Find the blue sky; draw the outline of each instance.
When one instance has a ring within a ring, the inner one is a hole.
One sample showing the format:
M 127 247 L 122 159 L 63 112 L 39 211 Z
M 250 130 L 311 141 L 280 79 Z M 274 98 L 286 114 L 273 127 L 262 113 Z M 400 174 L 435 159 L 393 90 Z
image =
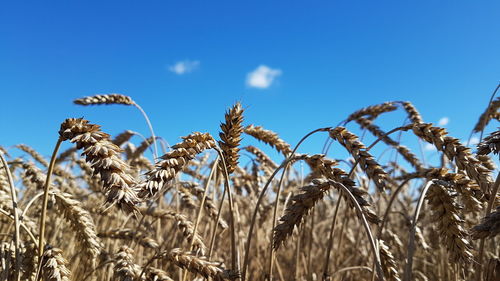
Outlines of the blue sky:
M 498 18 L 500 2 L 496 1 L 432 1 L 49 1 L 3 1 L 0 5 L 0 92 L 2 97 L 0 146 L 26 143 L 48 156 L 56 140 L 59 124 L 67 117 L 83 117 L 103 126 L 104 131 L 115 134 L 128 129 L 148 134 L 146 125 L 137 110 L 121 106 L 99 107 L 81 107 L 71 104 L 75 98 L 96 94 L 119 93 L 133 97 L 149 114 L 157 133 L 172 143 L 193 131 L 207 131 L 216 134 L 226 108 L 240 100 L 246 109 L 246 124 L 254 123 L 276 131 L 287 141 L 295 143 L 306 133 L 318 127 L 335 125 L 353 111 L 365 106 L 391 100 L 408 100 L 414 103 L 428 122 L 435 122 L 444 117 L 449 118 L 448 128 L 452 135 L 462 139 L 468 136 L 500 78 L 500 22 Z M 394 114 L 379 123 L 387 130 L 403 123 L 403 114 Z M 320 152 L 324 138 L 314 138 L 304 146 L 303 152 Z

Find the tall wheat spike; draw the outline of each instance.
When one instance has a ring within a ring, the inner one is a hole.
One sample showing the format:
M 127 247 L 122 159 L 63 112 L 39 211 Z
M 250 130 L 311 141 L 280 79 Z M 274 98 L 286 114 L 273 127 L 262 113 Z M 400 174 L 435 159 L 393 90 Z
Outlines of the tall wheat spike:
M 226 165 L 228 174 L 232 174 L 236 168 L 238 164 L 239 154 L 239 147 L 241 140 L 241 135 L 243 131 L 243 125 L 242 127 L 243 117 L 243 108 L 239 102 L 229 109 L 229 110 L 225 115 L 225 122 L 220 125 L 222 132 L 219 133 L 220 138 L 219 145 L 222 150 Z

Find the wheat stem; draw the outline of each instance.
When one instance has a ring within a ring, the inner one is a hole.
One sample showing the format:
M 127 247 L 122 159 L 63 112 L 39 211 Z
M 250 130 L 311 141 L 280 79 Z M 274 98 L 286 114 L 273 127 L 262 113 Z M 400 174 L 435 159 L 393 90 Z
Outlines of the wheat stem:
M 339 209 L 341 204 L 342 198 L 343 197 L 339 196 L 336 205 L 334 213 L 331 224 L 328 242 L 327 250 L 323 272 L 323 277 L 324 279 L 328 277 L 330 254 L 333 247 L 333 239 L 335 226 L 338 212 Z
M 266 183 L 262 189 L 257 201 L 252 217 L 246 243 L 244 260 L 242 270 L 242 281 L 245 281 L 246 275 L 246 270 L 248 266 L 249 260 L 249 254 L 250 246 L 252 238 L 253 231 L 256 220 L 258 210 L 266 192 L 272 180 L 279 171 L 280 170 L 288 165 L 288 163 L 292 160 L 293 156 L 298 148 L 302 143 L 304 141 L 309 137 L 314 134 L 318 132 L 327 131 L 332 128 L 329 127 L 325 128 L 320 128 L 312 131 L 303 137 L 297 144 L 293 150 L 277 169 L 273 173 L 269 178 Z
M 38 248 L 39 263 L 41 263 L 41 259 L 43 254 L 44 248 L 44 242 L 45 226 L 49 191 L 52 172 L 54 168 L 57 154 L 60 146 L 62 142 L 62 138 L 58 138 L 57 142 L 53 151 L 49 166 L 48 168 L 46 180 L 44 188 L 44 193 L 42 209 L 41 214 L 40 224 L 39 243 L 38 242 L 39 250 Z
M 158 151 L 156 139 L 156 136 L 154 132 L 153 127 L 148 116 L 141 106 L 135 102 L 133 102 L 133 104 L 141 113 L 145 119 L 151 133 L 153 140 L 154 153 L 155 161 L 153 162 L 156 162 L 156 160 L 159 156 Z
M 409 236 L 408 248 L 407 257 L 407 261 L 404 273 L 403 281 L 410 281 L 412 274 L 413 258 L 415 250 L 415 239 L 416 227 L 418 219 L 425 197 L 425 195 L 430 187 L 435 182 L 431 179 L 425 186 L 422 191 L 418 200 L 417 206 L 413 217 L 412 224 Z
M 490 214 L 494 204 L 495 203 L 496 195 L 499 189 L 500 183 L 500 172 L 497 176 L 493 186 L 491 196 L 487 206 L 487 208 L 485 212 L 485 217 Z M 484 252 L 485 237 L 483 237 L 480 242 L 479 250 L 477 258 L 476 279 L 476 281 L 477 281 L 481 280 L 482 270 L 483 268 L 482 263 Z M 499 86 L 500 88 L 500 83 Z
M 8 180 L 10 188 L 11 197 L 12 203 L 12 209 L 14 217 L 15 231 L 14 244 L 15 242 L 15 252 L 16 264 L 15 269 L 16 273 L 16 277 L 18 281 L 20 280 L 20 258 L 19 249 L 20 245 L 19 240 L 19 230 L 20 224 L 18 210 L 18 206 L 16 192 L 13 181 L 11 173 L 6 160 L 3 155 L 4 154 L 0 149 L 0 159 L 5 170 Z

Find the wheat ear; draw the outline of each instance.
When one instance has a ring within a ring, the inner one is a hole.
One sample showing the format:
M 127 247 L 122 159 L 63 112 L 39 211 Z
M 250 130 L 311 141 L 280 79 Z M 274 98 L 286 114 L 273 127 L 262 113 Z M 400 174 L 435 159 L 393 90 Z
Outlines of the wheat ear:
M 481 161 L 475 158 L 470 151 L 470 149 L 461 144 L 461 143 L 458 139 L 448 136 L 446 130 L 443 128 L 435 127 L 430 124 L 421 123 L 423 124 L 415 124 L 413 127 L 413 132 L 419 137 L 435 146 L 438 151 L 442 151 L 450 160 L 454 160 L 459 170 L 465 172 L 469 177 L 477 182 L 484 194 L 490 195 L 491 191 L 492 179 L 490 175 L 490 170 L 482 165 Z
M 172 145 L 172 150 L 161 157 L 163 160 L 157 163 L 155 169 L 146 173 L 147 179 L 138 185 L 139 192 L 139 196 L 145 198 L 153 197 L 157 195 L 166 183 L 173 179 L 188 163 L 191 160 L 198 154 L 207 149 L 214 148 L 216 144 L 214 140 L 210 134 L 197 132 L 184 137 L 183 136 L 183 141 L 173 146 Z
M 192 242 L 194 247 L 195 251 L 199 251 L 202 255 L 205 254 L 206 247 L 200 235 L 195 231 L 194 227 L 194 223 L 192 222 L 184 215 L 172 210 L 160 209 L 162 210 L 147 210 L 143 209 L 141 213 L 160 219 L 167 219 L 174 220 L 179 229 L 181 230 L 183 235 L 188 242 Z
M 41 259 L 41 274 L 45 281 L 68 281 L 71 279 L 71 275 L 70 271 L 66 267 L 67 262 L 62 255 L 62 249 L 54 248 L 50 245 L 46 245 L 44 252 Z
M 467 239 L 467 234 L 462 225 L 464 221 L 461 217 L 460 212 L 461 207 L 456 200 L 458 193 L 449 188 L 450 184 L 441 180 L 436 180 L 429 189 L 426 196 L 432 211 L 431 221 L 437 224 L 437 227 L 446 246 L 452 262 L 463 263 L 469 262 L 473 257 L 470 243 Z
M 86 161 L 91 164 L 93 171 L 93 175 L 98 174 L 101 178 L 103 186 L 103 190 L 107 198 L 106 203 L 116 204 L 120 208 L 128 212 L 132 212 L 136 210 L 136 206 L 140 201 L 136 193 L 132 188 L 135 184 L 135 180 L 129 175 L 129 167 L 120 157 L 121 149 L 110 141 L 109 135 L 101 131 L 99 125 L 89 124 L 88 121 L 81 118 L 69 118 L 64 121 L 59 132 L 61 140 L 69 140 L 73 143 L 76 143 L 78 149 L 83 149 L 82 155 L 86 156 Z
M 471 231 L 471 235 L 473 239 L 492 238 L 499 234 L 500 234 L 500 206 L 498 206 L 495 211 L 487 215 L 483 218 L 481 223 L 473 227 Z
M 274 148 L 279 152 L 286 156 L 290 155 L 292 151 L 289 144 L 283 140 L 274 132 L 267 130 L 260 126 L 248 125 L 244 130 L 245 133 L 269 145 Z
M 115 263 L 114 272 L 113 276 L 115 280 L 126 281 L 134 281 L 137 275 L 138 270 L 138 266 L 133 262 L 134 256 L 133 258 L 134 251 L 127 246 L 121 246 L 118 252 L 116 253 L 115 258 L 116 262 Z
M 85 253 L 86 259 L 93 268 L 95 266 L 97 257 L 101 251 L 101 246 L 97 236 L 94 223 L 90 213 L 82 208 L 80 202 L 71 198 L 71 195 L 59 192 L 54 192 L 56 204 L 58 209 L 70 223 L 72 228 L 76 234 L 81 250 Z
M 405 111 L 407 112 L 408 116 L 412 123 L 417 124 L 422 123 L 424 122 L 421 115 L 416 108 L 411 102 L 407 101 L 405 102 L 400 102 L 400 103 Z
M 481 142 L 477 145 L 477 154 L 482 155 L 486 155 L 491 153 L 492 152 L 495 154 L 499 154 L 500 150 L 500 130 L 497 130 L 488 136 Z
M 491 102 L 486 109 L 480 116 L 478 121 L 474 127 L 472 132 L 480 132 L 484 130 L 484 129 L 492 119 L 495 115 L 500 107 L 500 97 L 497 97 L 495 100 L 491 101 Z M 498 85 L 497 88 L 498 90 Z
M 366 173 L 369 178 L 373 180 L 380 191 L 384 190 L 386 187 L 387 177 L 387 173 L 383 169 L 377 162 L 373 156 L 368 152 L 364 144 L 360 142 L 357 136 L 350 132 L 344 127 L 338 127 L 329 131 L 329 133 L 331 138 L 336 140 L 349 151 L 350 154 L 360 163 L 361 167 Z
M 397 109 L 396 103 L 394 102 L 386 102 L 381 104 L 369 106 L 361 109 L 349 115 L 347 119 L 344 121 L 344 125 L 353 120 L 356 120 L 366 115 L 369 120 L 372 120 L 379 116 L 380 114 L 393 111 Z
M 157 258 L 168 261 L 195 274 L 199 274 L 206 278 L 211 278 L 215 281 L 230 280 L 234 280 L 239 277 L 239 274 L 229 270 L 224 269 L 220 263 L 208 261 L 205 257 L 198 257 L 193 253 L 189 252 L 185 252 L 178 248 L 177 248 L 170 251 L 161 253 L 155 257 Z
M 239 102 L 229 109 L 229 110 L 225 115 L 225 122 L 220 124 L 221 132 L 219 134 L 221 141 L 218 142 L 220 147 L 227 166 L 228 174 L 232 174 L 238 164 L 239 154 L 239 147 L 241 140 L 241 135 L 243 131 L 243 125 L 242 127 L 243 117 L 243 108 Z

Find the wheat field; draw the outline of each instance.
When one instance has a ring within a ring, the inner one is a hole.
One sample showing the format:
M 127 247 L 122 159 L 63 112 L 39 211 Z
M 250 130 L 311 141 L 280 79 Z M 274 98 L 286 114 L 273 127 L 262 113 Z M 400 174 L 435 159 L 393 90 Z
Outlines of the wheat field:
M 426 122 L 412 102 L 392 101 L 364 107 L 346 117 L 338 126 L 314 128 L 296 143 L 289 143 L 276 133 L 245 118 L 245 106 L 237 102 L 220 115 L 219 136 L 197 131 L 182 137 L 172 146 L 156 134 L 144 110 L 130 97 L 118 94 L 83 97 L 74 101 L 78 105 L 126 106 L 142 112 L 151 132 L 146 139 L 130 129 L 112 137 L 90 120 L 71 118 L 62 120 L 52 157 L 44 157 L 27 144 L 0 147 L 0 209 L 1 215 L 0 280 L 128 280 L 308 280 L 488 280 L 500 280 L 500 197 L 498 191 L 500 181 L 495 163 L 500 147 L 500 131 L 484 131 L 500 119 L 500 99 L 493 99 L 479 118 L 472 132 L 486 137 L 474 148 L 448 134 L 445 129 Z M 313 135 L 321 135 L 326 141 L 321 154 L 309 154 L 300 148 Z M 381 129 L 377 118 L 397 112 L 406 116 L 401 120 L 394 120 L 391 128 Z M 425 144 L 431 144 L 437 152 L 437 161 L 427 161 L 419 149 Z M 61 144 L 73 144 L 69 149 L 60 149 Z M 102 110 L 96 106 L 87 110 Z

